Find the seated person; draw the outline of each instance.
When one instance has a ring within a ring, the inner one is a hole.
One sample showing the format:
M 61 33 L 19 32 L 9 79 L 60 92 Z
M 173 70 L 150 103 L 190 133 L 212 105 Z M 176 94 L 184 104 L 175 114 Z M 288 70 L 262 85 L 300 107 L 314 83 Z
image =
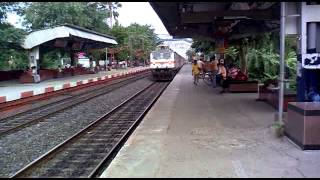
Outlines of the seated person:
M 233 80 L 237 78 L 236 77 L 240 71 L 240 69 L 236 67 L 233 63 L 231 63 L 228 70 L 228 75 L 232 81 Z
M 235 80 L 243 81 L 247 81 L 248 79 L 248 78 L 245 74 L 240 71 L 239 71 L 235 78 Z
M 274 88 L 278 86 L 278 83 L 276 79 L 269 79 L 264 82 L 264 87 L 267 88 Z
M 34 79 L 35 84 L 36 83 L 39 83 L 40 81 L 40 77 L 38 73 L 37 74 L 37 70 L 36 66 L 33 66 L 31 67 L 32 71 L 32 75 Z
M 62 70 L 61 65 L 58 65 L 58 72 L 61 73 L 62 73 Z
M 238 67 L 235 67 L 237 66 L 231 63 L 230 66 L 230 68 L 228 70 L 228 76 L 230 79 L 231 80 L 244 81 L 248 80 L 248 77 L 243 73 L 241 71 Z
M 310 90 L 309 94 L 308 92 L 308 97 L 309 101 L 314 102 L 320 102 L 320 97 L 319 93 L 318 93 L 316 88 L 315 87 L 311 87 Z

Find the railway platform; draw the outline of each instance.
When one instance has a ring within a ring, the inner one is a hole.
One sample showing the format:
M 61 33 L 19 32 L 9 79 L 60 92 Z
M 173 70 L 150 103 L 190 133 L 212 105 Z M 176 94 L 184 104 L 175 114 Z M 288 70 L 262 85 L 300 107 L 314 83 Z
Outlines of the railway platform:
M 191 73 L 191 64 L 186 64 L 182 68 L 127 141 L 105 171 L 101 174 L 100 178 L 115 177 L 222 177 L 320 177 L 320 151 L 303 151 L 286 137 L 278 138 L 272 130 L 271 126 L 274 120 L 275 110 L 264 102 L 254 101 L 258 97 L 258 93 L 233 93 L 219 94 L 220 88 L 213 88 L 200 81 L 198 86 L 194 85 Z
M 136 68 L 119 69 L 117 70 L 113 69 L 110 71 L 101 71 L 96 74 L 88 74 L 82 75 L 72 76 L 61 78 L 52 79 L 43 81 L 39 83 L 26 83 L 22 84 L 17 80 L 4 81 L 0 82 L 0 103 L 16 100 L 23 98 L 58 90 L 65 88 L 72 87 L 76 86 L 80 84 L 85 84 L 92 81 L 97 81 L 100 79 L 111 78 L 111 76 L 120 76 L 127 73 L 139 72 L 143 70 L 147 69 L 147 67 L 134 67 Z

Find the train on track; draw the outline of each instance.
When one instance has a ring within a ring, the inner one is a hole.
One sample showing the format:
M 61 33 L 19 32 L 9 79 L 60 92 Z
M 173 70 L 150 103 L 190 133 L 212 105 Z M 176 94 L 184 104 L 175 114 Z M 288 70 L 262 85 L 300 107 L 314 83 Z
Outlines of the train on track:
M 172 80 L 176 74 L 184 64 L 185 63 L 185 59 L 177 53 L 171 49 L 170 49 L 168 45 L 158 45 L 155 50 L 150 53 L 150 66 L 152 74 L 153 80 L 157 81 L 164 80 Z

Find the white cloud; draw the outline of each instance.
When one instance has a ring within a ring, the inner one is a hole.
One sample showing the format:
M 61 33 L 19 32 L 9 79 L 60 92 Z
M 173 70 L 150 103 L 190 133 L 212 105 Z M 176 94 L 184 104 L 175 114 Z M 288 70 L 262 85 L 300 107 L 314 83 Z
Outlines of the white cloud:
M 20 16 L 19 16 L 15 13 L 7 13 L 7 17 L 6 21 L 14 26 L 18 28 L 23 28 L 21 22 L 21 20 Z
M 167 34 L 168 36 L 168 33 L 162 22 L 151 6 L 148 2 L 120 2 L 122 5 L 122 7 L 118 9 L 119 15 L 118 19 L 120 24 L 124 26 L 128 26 L 132 23 L 137 23 L 141 25 L 149 24 L 150 25 L 155 29 L 155 33 L 158 34 Z

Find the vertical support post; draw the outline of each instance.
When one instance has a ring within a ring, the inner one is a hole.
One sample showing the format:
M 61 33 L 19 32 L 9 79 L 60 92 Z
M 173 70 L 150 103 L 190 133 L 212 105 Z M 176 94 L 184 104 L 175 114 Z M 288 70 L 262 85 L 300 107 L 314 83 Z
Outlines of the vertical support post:
M 113 23 L 112 25 L 113 13 L 113 7 L 112 2 L 109 2 L 109 7 L 111 15 L 110 18 L 110 28 L 112 28 L 112 27 Z
M 241 42 L 240 43 L 239 58 L 240 59 L 241 71 L 242 72 L 247 75 L 248 75 L 247 68 L 247 66 L 246 53 L 244 44 Z
M 33 48 L 32 48 L 28 55 L 29 59 L 29 63 L 32 70 L 32 75 L 34 79 L 34 82 L 40 82 L 39 67 L 40 51 L 40 47 L 38 46 Z
M 297 25 L 298 27 L 298 40 L 299 38 L 297 45 L 297 92 L 296 90 L 297 96 L 297 101 L 300 102 L 304 102 L 305 100 L 306 95 L 305 94 L 306 81 L 305 76 L 305 70 L 302 65 L 302 54 L 305 54 L 306 52 L 306 33 L 307 35 L 306 28 L 306 22 L 304 6 L 304 2 L 301 2 L 300 1 L 298 10 L 299 9 L 298 13 L 300 14 Z
M 36 67 L 37 70 L 39 65 L 39 63 L 38 65 L 40 56 L 39 46 L 38 46 L 36 47 L 35 47 L 30 50 L 28 55 L 29 59 L 29 66 L 31 67 L 35 66 L 33 67 Z M 37 71 L 36 74 L 38 74 Z
M 132 38 L 130 33 L 128 38 L 130 39 L 128 39 L 129 43 L 128 41 L 129 47 L 130 59 L 130 63 L 134 62 L 133 61 L 132 54 Z
M 284 65 L 285 47 L 285 2 L 281 2 L 281 8 L 280 33 L 280 66 L 279 83 L 279 87 L 280 85 L 279 92 L 279 98 L 278 115 L 278 120 L 280 124 L 283 124 L 283 109 L 284 83 Z
M 105 54 L 106 52 L 105 57 L 106 55 L 105 64 L 104 62 L 105 68 L 104 66 L 105 70 L 106 71 L 107 71 L 107 67 L 109 63 L 107 65 L 108 59 L 108 48 L 106 48 L 106 50 Z
M 74 57 L 74 53 L 76 53 L 72 50 L 71 50 L 69 55 L 71 60 L 70 65 L 73 66 L 74 66 L 75 62 Z

